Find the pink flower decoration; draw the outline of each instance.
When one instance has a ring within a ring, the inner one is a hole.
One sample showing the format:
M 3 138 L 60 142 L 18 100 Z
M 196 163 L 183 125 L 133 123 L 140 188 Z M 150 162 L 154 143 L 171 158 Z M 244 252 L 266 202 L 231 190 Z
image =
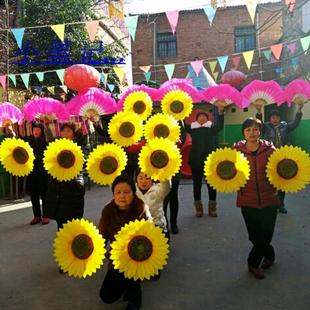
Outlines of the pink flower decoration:
M 17 123 L 21 124 L 23 120 L 23 115 L 19 108 L 12 104 L 8 102 L 3 102 L 5 103 L 0 104 L 0 126 L 3 126 L 6 122 Z
M 310 100 L 310 86 L 309 82 L 306 81 L 301 79 L 296 79 L 288 84 L 286 88 L 285 87 L 285 92 L 287 99 L 288 106 L 291 106 L 292 102 L 301 103 L 305 103 Z

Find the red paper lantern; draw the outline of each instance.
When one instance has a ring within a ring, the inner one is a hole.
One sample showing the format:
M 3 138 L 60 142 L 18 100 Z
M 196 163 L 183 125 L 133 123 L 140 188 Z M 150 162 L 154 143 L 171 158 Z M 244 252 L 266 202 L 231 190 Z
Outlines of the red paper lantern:
M 233 70 L 226 72 L 222 75 L 221 79 L 221 83 L 226 84 L 228 84 L 235 87 L 239 87 L 240 86 L 245 82 L 246 78 L 245 74 L 237 70 Z
M 88 65 L 82 64 L 77 64 L 69 67 L 65 69 L 64 75 L 64 79 L 65 83 L 69 88 L 73 90 L 78 91 L 79 94 L 83 94 L 88 88 L 98 86 L 100 82 L 100 74 L 97 70 L 92 67 Z

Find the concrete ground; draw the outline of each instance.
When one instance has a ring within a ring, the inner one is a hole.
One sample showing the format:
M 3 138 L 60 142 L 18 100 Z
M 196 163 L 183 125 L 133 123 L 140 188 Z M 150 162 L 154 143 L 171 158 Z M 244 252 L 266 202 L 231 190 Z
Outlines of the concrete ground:
M 310 187 L 295 194 L 288 194 L 286 200 L 288 215 L 278 214 L 273 242 L 278 260 L 272 269 L 266 272 L 265 280 L 258 280 L 248 273 L 246 263 L 247 255 L 251 247 L 240 211 L 235 206 L 235 194 L 218 194 L 219 218 L 195 218 L 192 203 L 192 186 L 190 180 L 183 180 L 179 190 L 180 203 L 179 222 L 180 234 L 172 235 L 169 261 L 158 282 L 143 282 L 143 310 L 172 310 L 181 309 L 198 310 L 203 309 L 238 310 L 242 309 L 259 310 L 310 310 Z M 120 301 L 112 305 L 104 305 L 99 298 L 98 294 L 106 269 L 106 264 L 93 276 L 82 280 L 59 274 L 52 253 L 52 246 L 56 228 L 55 222 L 43 226 L 39 224 L 34 226 L 29 225 L 32 215 L 32 211 L 27 202 L 17 210 L 11 211 L 4 206 L 0 206 L 0 310 L 39 310 L 50 309 L 65 310 L 69 309 L 80 310 L 111 310 L 126 309 L 126 304 Z M 85 218 L 98 223 L 102 207 L 111 198 L 110 189 L 94 187 L 86 193 Z M 205 205 L 207 201 L 206 188 L 202 188 Z

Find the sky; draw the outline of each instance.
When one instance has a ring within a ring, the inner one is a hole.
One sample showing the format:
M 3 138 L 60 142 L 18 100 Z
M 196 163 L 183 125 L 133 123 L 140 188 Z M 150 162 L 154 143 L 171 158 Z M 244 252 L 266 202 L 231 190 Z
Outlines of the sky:
M 154 13 L 163 12 L 171 10 L 179 10 L 200 8 L 205 5 L 209 4 L 212 1 L 208 0 L 150 0 L 125 0 L 125 13 L 128 14 Z M 237 5 L 243 5 L 247 2 L 244 0 L 226 0 L 226 6 Z M 280 0 L 258 0 L 257 3 L 276 2 Z M 222 0 L 219 0 L 219 4 Z

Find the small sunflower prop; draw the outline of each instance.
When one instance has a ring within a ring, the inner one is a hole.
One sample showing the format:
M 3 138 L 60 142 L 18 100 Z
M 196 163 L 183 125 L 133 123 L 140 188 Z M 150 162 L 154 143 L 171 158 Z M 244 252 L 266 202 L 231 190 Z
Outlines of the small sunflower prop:
M 185 118 L 191 114 L 193 107 L 192 99 L 191 98 L 186 92 L 179 90 L 172 90 L 167 93 L 163 98 L 161 102 L 161 105 L 163 113 L 171 115 L 177 120 L 181 120 Z
M 109 123 L 109 127 L 108 131 L 111 138 L 114 142 L 122 146 L 129 146 L 139 141 L 143 134 L 143 130 L 142 119 L 136 114 L 131 112 L 127 112 L 123 111 L 124 112 L 119 112 L 115 114 Z
M 124 150 L 120 146 L 113 144 L 106 143 L 98 146 L 89 155 L 86 168 L 91 179 L 96 183 L 100 185 L 110 185 L 119 174 L 124 170 L 127 163 L 127 156 Z
M 127 96 L 124 102 L 124 111 L 131 112 L 133 112 L 140 116 L 142 120 L 146 120 L 151 113 L 152 111 L 152 100 L 151 98 L 146 92 L 142 91 L 137 91 L 133 92 Z
M 45 169 L 47 170 L 50 175 L 60 181 L 68 181 L 76 177 L 83 168 L 83 154 L 81 148 L 77 144 L 70 140 L 66 139 L 59 139 L 50 143 L 45 151 L 43 160 Z
M 180 132 L 180 128 L 175 118 L 170 115 L 158 113 L 149 118 L 144 127 L 144 135 L 147 141 L 153 139 L 157 137 L 160 138 L 166 138 L 173 142 L 177 142 L 179 140 Z
M 205 162 L 204 169 L 205 175 L 210 185 L 218 191 L 226 193 L 237 191 L 244 186 L 249 178 L 250 174 L 250 168 L 249 163 L 246 157 L 239 151 L 228 148 L 224 148 L 222 149 L 218 149 L 210 154 Z
M 114 267 L 124 274 L 126 278 L 141 279 L 150 279 L 150 277 L 157 274 L 166 265 L 169 251 L 168 241 L 163 234 L 161 229 L 150 222 L 143 219 L 131 222 L 123 227 L 115 237 L 115 241 L 111 245 L 111 257 Z
M 279 190 L 287 192 L 295 192 L 304 188 L 310 181 L 310 158 L 308 154 L 300 148 L 292 146 L 283 146 L 275 151 L 270 155 L 266 169 L 266 173 L 269 180 L 272 185 Z
M 178 148 L 174 143 L 167 139 L 161 138 L 155 138 L 151 140 L 144 146 L 142 148 L 139 155 L 139 166 L 142 172 L 144 173 L 154 180 L 163 181 L 169 179 L 173 176 L 179 171 L 182 161 L 180 152 Z
M 15 176 L 19 176 L 19 177 L 28 175 L 32 171 L 33 167 L 34 156 L 33 151 L 29 144 L 21 139 L 13 138 L 7 138 L 0 144 L 0 160 L 6 170 L 10 173 Z
M 98 230 L 94 225 L 94 224 L 84 219 L 75 219 L 69 222 L 68 222 L 58 231 L 54 240 L 54 256 L 59 266 L 64 272 L 68 272 L 69 276 L 84 278 L 93 274 L 103 263 L 106 251 L 105 246 L 105 241 L 100 234 Z

